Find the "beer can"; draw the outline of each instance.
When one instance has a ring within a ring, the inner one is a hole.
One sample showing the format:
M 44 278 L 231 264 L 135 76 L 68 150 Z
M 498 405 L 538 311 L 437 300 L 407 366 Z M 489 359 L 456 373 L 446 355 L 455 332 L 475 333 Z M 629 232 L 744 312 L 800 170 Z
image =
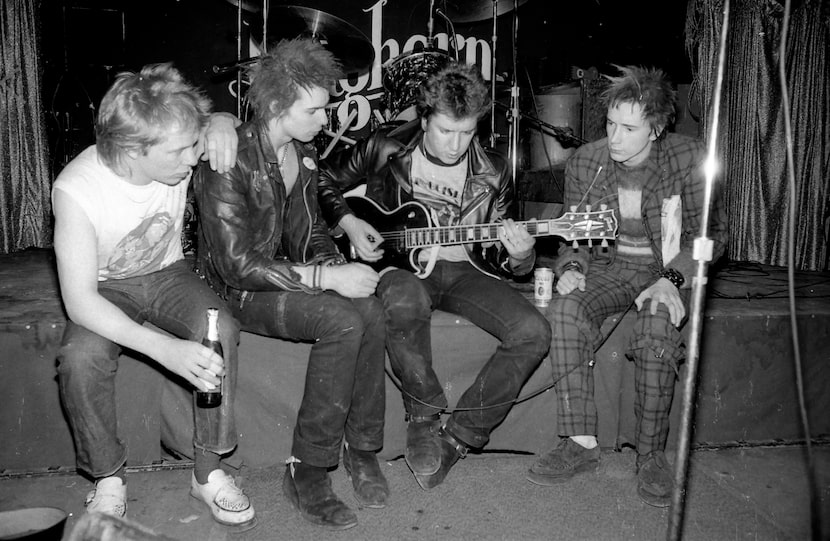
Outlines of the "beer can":
M 551 268 L 543 267 L 534 269 L 534 304 L 540 307 L 544 307 L 548 306 L 552 298 L 553 272 Z

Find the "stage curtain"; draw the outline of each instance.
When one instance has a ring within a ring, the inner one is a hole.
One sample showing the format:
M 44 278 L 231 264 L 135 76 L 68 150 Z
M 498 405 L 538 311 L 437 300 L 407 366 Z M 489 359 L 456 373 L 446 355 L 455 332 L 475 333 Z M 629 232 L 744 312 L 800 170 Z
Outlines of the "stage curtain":
M 753 261 L 779 266 L 787 265 L 788 229 L 795 226 L 795 267 L 801 270 L 823 270 L 828 268 L 828 166 L 830 162 L 830 64 L 828 57 L 830 19 L 820 0 L 792 1 L 784 62 L 786 70 L 796 192 L 796 224 L 788 223 L 791 201 L 784 117 L 784 102 L 779 75 L 779 60 L 784 14 L 784 3 L 772 0 L 731 0 L 730 6 L 725 73 L 717 144 L 730 232 L 727 257 L 736 261 Z M 709 111 L 716 79 L 720 35 L 723 18 L 723 0 L 689 0 L 686 29 L 687 51 L 692 62 L 694 74 L 692 93 L 699 101 L 702 111 Z M 701 116 L 701 136 L 709 136 L 711 115 Z
M 0 253 L 8 253 L 31 247 L 49 247 L 52 241 L 50 190 L 51 183 L 48 172 L 48 153 L 40 92 L 41 82 L 40 63 L 38 56 L 37 0 L 3 0 L 0 4 L 0 31 L 2 35 L 0 42 L 0 122 Z

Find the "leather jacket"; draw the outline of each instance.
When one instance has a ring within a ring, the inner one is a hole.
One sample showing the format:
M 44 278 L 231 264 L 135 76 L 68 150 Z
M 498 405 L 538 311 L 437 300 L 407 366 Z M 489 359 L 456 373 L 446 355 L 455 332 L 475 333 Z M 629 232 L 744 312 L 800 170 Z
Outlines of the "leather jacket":
M 424 138 L 420 120 L 416 119 L 400 126 L 382 126 L 370 136 L 358 142 L 355 147 L 332 155 L 320 163 L 319 198 L 324 217 L 331 227 L 335 227 L 345 215 L 352 213 L 342 195 L 365 182 L 366 196 L 390 212 L 404 203 L 414 200 L 410 175 L 411 155 Z M 459 224 L 484 224 L 515 216 L 513 183 L 505 160 L 499 154 L 484 149 L 474 137 L 467 152 L 467 179 L 463 188 Z M 482 243 L 464 245 L 470 263 L 480 271 L 495 277 L 523 276 L 532 270 L 536 253 L 520 263 L 517 268 L 510 268 L 509 255 L 505 249 L 492 246 L 485 249 Z
M 298 160 L 299 174 L 291 194 L 287 195 L 277 163 L 275 152 L 268 143 L 264 127 L 255 122 L 242 124 L 237 130 L 239 141 L 236 165 L 226 174 L 218 174 L 204 163 L 198 167 L 194 179 L 194 190 L 200 216 L 197 255 L 197 270 L 219 294 L 226 298 L 230 289 L 242 292 L 272 290 L 305 291 L 313 294 L 320 291 L 302 284 L 298 273 L 292 270 L 293 266 L 344 261 L 329 234 L 317 203 L 317 186 L 318 174 L 316 150 L 312 144 L 293 143 Z

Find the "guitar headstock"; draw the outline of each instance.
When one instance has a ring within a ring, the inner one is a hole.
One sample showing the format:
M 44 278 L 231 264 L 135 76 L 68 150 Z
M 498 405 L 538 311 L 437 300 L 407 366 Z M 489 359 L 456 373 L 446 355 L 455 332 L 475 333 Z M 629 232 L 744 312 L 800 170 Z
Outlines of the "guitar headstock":
M 564 238 L 571 241 L 584 240 L 599 240 L 606 241 L 616 239 L 618 230 L 618 222 L 615 211 L 603 205 L 599 211 L 592 210 L 590 206 L 586 206 L 586 210 L 579 212 L 573 209 L 556 220 L 557 224 L 561 226 L 566 226 L 566 231 L 559 233 Z

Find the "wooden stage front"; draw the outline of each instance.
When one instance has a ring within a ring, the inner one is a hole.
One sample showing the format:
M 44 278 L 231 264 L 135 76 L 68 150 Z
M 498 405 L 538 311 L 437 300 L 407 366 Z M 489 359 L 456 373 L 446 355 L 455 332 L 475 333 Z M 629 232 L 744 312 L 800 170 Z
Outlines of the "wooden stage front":
M 700 446 L 803 441 L 797 398 L 786 269 L 737 262 L 720 268 L 710 277 L 701 342 L 693 443 Z M 55 372 L 55 356 L 66 321 L 60 302 L 52 250 L 34 249 L 0 256 L 0 395 L 3 399 L 0 418 L 0 473 L 70 468 L 74 466 L 74 451 L 59 400 Z M 241 443 L 234 459 L 256 467 L 282 461 L 288 456 L 294 416 L 299 403 L 309 345 L 280 341 L 243 333 L 240 348 L 240 390 L 236 413 Z M 151 362 L 124 359 L 117 380 L 119 396 L 118 420 L 130 450 L 130 464 L 155 464 L 166 455 L 159 443 L 186 456 L 190 441 L 187 426 L 191 421 L 187 391 L 166 379 Z M 797 318 L 806 401 L 812 435 L 816 440 L 830 437 L 830 318 L 830 273 L 796 272 Z M 625 360 L 626 332 L 631 327 L 629 314 L 597 353 L 596 390 L 600 422 L 600 444 L 607 447 L 629 443 L 633 435 L 633 365 Z M 546 360 L 521 392 L 527 399 L 516 405 L 504 423 L 495 430 L 488 449 L 535 453 L 545 451 L 556 439 L 555 389 L 533 395 L 552 383 L 550 365 Z M 433 319 L 433 346 L 437 368 L 452 406 L 496 344 L 494 338 L 462 319 L 437 311 Z M 390 459 L 402 453 L 405 433 L 400 395 L 390 380 L 387 385 L 387 428 L 383 456 Z M 678 427 L 681 399 L 678 391 L 672 411 L 672 427 Z M 603 329 L 609 330 L 615 322 L 610 317 Z

